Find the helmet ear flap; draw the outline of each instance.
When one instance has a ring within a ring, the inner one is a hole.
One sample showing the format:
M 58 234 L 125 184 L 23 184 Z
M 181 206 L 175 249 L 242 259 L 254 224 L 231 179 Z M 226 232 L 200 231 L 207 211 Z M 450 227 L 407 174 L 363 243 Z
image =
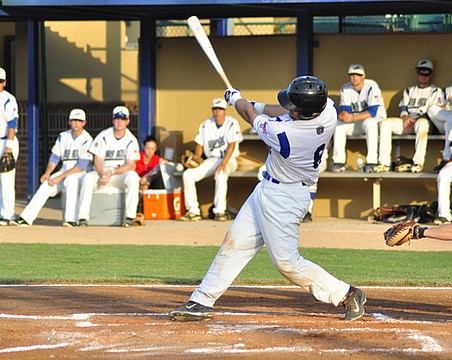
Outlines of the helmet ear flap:
M 301 76 L 293 80 L 287 89 L 281 90 L 278 94 L 278 100 L 281 106 L 289 110 L 300 111 L 301 115 L 303 119 L 310 119 L 319 115 L 325 108 L 328 96 L 328 91 L 324 82 L 316 77 L 310 76 Z

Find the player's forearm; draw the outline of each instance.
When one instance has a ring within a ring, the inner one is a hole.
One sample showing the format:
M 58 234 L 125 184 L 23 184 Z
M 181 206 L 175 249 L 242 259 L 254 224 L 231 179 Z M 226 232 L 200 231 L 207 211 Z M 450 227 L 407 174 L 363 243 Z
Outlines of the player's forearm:
M 136 168 L 136 162 L 134 161 L 128 161 L 126 164 L 120 167 L 114 169 L 114 174 L 121 174 L 125 172 L 130 170 L 134 171 Z
M 452 224 L 447 224 L 447 225 L 436 227 L 430 227 L 425 229 L 424 233 L 424 237 L 437 239 L 442 240 L 452 240 Z
M 247 100 L 241 99 L 240 99 L 236 101 L 235 106 L 236 110 L 243 119 L 252 126 L 254 121 L 254 120 L 258 115 L 255 110 L 251 103 L 250 104 Z
M 236 145 L 236 142 L 230 143 L 226 151 L 225 156 L 224 156 L 222 161 L 223 165 L 227 165 L 232 155 Z

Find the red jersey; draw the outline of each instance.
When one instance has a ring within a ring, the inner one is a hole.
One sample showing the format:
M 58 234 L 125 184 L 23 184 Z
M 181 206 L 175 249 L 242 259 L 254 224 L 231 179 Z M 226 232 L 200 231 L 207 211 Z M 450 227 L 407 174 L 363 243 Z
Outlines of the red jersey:
M 160 160 L 160 156 L 154 154 L 150 161 L 146 164 L 145 165 L 144 158 L 144 152 L 140 152 L 140 158 L 141 159 L 136 162 L 136 168 L 135 170 L 141 178 L 143 176 L 153 169 L 159 164 Z

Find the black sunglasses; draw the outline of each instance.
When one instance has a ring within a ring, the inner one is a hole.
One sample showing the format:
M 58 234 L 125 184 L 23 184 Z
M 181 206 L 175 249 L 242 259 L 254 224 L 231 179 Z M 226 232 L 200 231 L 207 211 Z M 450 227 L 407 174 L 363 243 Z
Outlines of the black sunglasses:
M 118 119 L 127 120 L 128 118 L 129 117 L 125 114 L 121 112 L 120 113 L 116 113 L 113 115 L 113 119 Z

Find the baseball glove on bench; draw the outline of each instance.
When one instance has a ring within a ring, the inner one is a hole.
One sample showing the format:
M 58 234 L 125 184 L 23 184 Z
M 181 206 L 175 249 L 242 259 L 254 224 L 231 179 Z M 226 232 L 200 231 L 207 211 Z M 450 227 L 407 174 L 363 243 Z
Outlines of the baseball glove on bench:
M 12 153 L 10 152 L 4 152 L 0 160 L 0 171 L 1 173 L 5 173 L 10 171 L 14 169 L 16 165 L 15 160 Z
M 199 156 L 198 156 L 191 151 L 189 150 L 185 150 L 185 154 L 181 156 L 181 163 L 187 168 L 195 168 L 199 166 L 199 165 L 203 163 L 203 158 Z
M 384 233 L 384 237 L 385 241 L 388 246 L 399 246 L 405 243 L 410 241 L 412 239 L 419 239 L 422 237 L 423 229 L 419 225 L 419 224 L 414 221 L 407 222 L 401 222 L 394 225 L 385 232 Z

